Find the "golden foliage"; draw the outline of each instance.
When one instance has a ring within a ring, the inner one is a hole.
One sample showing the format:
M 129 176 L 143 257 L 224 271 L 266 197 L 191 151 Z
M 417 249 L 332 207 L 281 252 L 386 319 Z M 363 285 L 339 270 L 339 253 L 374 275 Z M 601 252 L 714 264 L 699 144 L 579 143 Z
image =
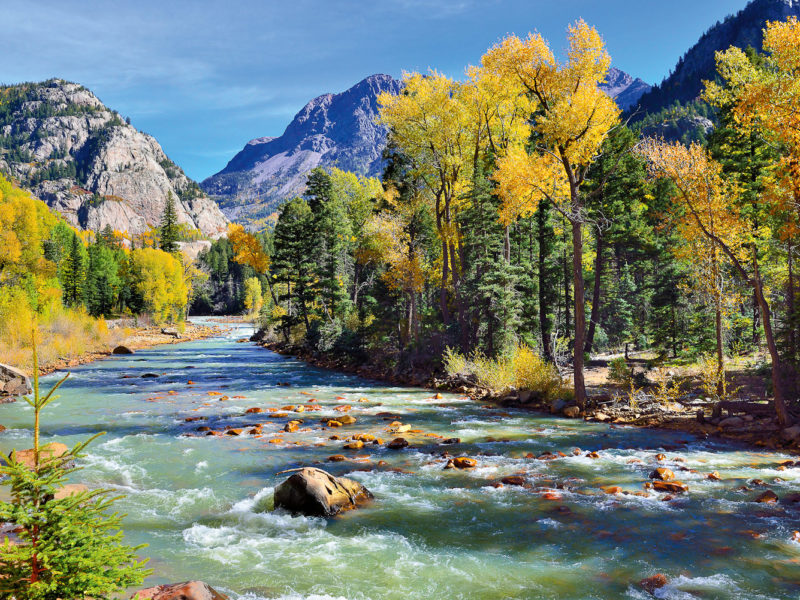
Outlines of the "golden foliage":
M 228 238 L 232 245 L 234 250 L 234 261 L 238 263 L 251 266 L 257 273 L 265 273 L 269 270 L 270 261 L 258 239 L 253 235 L 245 231 L 243 226 L 239 224 L 230 224 L 228 230 Z
M 130 255 L 131 273 L 138 292 L 142 295 L 147 310 L 152 313 L 155 322 L 182 320 L 188 299 L 188 291 L 184 277 L 184 270 L 181 261 L 171 254 L 154 248 L 142 248 L 133 250 Z

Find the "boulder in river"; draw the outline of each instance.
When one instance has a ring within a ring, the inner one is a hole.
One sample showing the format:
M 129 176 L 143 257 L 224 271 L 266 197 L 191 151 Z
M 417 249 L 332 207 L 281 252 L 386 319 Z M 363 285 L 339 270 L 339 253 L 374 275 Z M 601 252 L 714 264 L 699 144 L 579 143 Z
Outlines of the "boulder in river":
M 112 354 L 117 355 L 127 355 L 134 354 L 134 351 L 126 346 L 122 345 L 118 345 L 113 349 Z
M 565 417 L 572 418 L 576 418 L 580 416 L 581 411 L 578 406 L 569 406 L 564 408 L 562 412 Z
M 197 581 L 190 581 L 182 583 L 166 585 L 162 585 L 142 590 L 132 596 L 133 599 L 137 597 L 141 600 L 229 600 L 229 597 L 218 592 L 203 582 Z
M 688 492 L 688 485 L 679 481 L 663 481 L 657 480 L 653 482 L 653 487 L 656 491 L 672 493 L 681 493 Z
M 754 499 L 754 502 L 763 503 L 778 503 L 778 496 L 771 490 L 767 490 Z
M 294 514 L 328 517 L 333 516 L 342 511 L 358 507 L 373 498 L 372 493 L 359 483 L 346 478 L 336 477 L 321 469 L 308 467 L 301 469 L 293 474 L 285 481 L 276 487 L 274 493 L 274 509 L 282 508 Z
M 11 396 L 9 397 L 21 396 L 32 393 L 32 389 L 29 378 L 21 371 L 11 366 L 0 363 L 0 396 Z
M 386 446 L 390 449 L 397 450 L 402 449 L 408 446 L 409 442 L 405 438 L 399 437 L 390 441 Z
M 640 586 L 649 593 L 653 594 L 656 590 L 661 588 L 667 585 L 668 581 L 665 575 L 661 574 L 656 574 L 640 581 Z
M 675 479 L 674 471 L 664 467 L 659 467 L 649 474 L 649 479 L 657 479 L 663 481 L 671 481 Z

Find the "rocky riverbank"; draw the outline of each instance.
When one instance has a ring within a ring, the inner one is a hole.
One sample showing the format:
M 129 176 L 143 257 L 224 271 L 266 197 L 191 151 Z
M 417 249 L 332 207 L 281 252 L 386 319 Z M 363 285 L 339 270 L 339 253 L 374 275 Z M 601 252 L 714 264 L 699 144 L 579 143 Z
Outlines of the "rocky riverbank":
M 586 421 L 608 423 L 614 426 L 630 426 L 681 431 L 705 437 L 711 436 L 737 440 L 758 447 L 800 454 L 800 425 L 780 427 L 769 403 L 739 402 L 713 403 L 701 398 L 663 402 L 642 389 L 632 396 L 626 391 L 606 385 L 588 387 L 589 400 L 584 410 L 567 401 L 561 400 L 546 402 L 524 389 L 498 394 L 464 377 L 452 377 L 432 371 L 410 370 L 402 372 L 386 371 L 372 365 L 357 365 L 332 357 L 310 352 L 306 349 L 294 345 L 259 339 L 257 334 L 251 340 L 278 354 L 293 356 L 315 366 L 353 374 L 391 384 L 420 387 L 463 394 L 478 402 L 518 408 Z

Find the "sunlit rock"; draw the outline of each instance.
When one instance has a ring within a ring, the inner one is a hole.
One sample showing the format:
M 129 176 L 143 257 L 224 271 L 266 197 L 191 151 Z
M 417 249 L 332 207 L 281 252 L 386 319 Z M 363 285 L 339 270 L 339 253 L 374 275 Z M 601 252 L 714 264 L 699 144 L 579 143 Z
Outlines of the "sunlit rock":
M 332 516 L 342 511 L 358 507 L 374 497 L 364 486 L 357 482 L 346 478 L 338 478 L 320 469 L 312 468 L 304 468 L 292 475 L 285 481 L 276 487 L 274 493 L 274 505 L 276 509 L 281 508 L 295 514 L 302 514 L 308 516 Z

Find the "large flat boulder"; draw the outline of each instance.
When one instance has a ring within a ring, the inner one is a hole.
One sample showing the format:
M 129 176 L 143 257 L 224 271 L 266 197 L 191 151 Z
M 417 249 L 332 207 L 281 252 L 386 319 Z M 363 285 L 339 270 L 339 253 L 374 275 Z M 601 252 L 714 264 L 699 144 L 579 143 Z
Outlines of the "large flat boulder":
M 205 583 L 200 581 L 191 581 L 182 583 L 162 585 L 145 589 L 138 592 L 132 596 L 132 599 L 137 598 L 140 600 L 229 600 L 229 597 L 218 592 Z
M 39 447 L 39 454 L 40 464 L 49 459 L 60 457 L 70 450 L 65 444 L 57 442 L 52 442 Z M 25 449 L 27 450 L 12 451 L 11 455 L 13 455 L 16 461 L 23 464 L 30 469 L 34 469 L 35 458 L 33 449 Z
M 13 396 L 13 397 L 26 395 L 32 393 L 32 387 L 29 379 L 27 375 L 18 369 L 11 366 L 0 363 L 0 396 Z
M 361 483 L 346 478 L 336 477 L 323 470 L 309 467 L 301 469 L 275 488 L 274 495 L 274 509 L 282 508 L 294 514 L 328 517 L 335 515 L 342 511 L 358 507 L 374 497 Z

